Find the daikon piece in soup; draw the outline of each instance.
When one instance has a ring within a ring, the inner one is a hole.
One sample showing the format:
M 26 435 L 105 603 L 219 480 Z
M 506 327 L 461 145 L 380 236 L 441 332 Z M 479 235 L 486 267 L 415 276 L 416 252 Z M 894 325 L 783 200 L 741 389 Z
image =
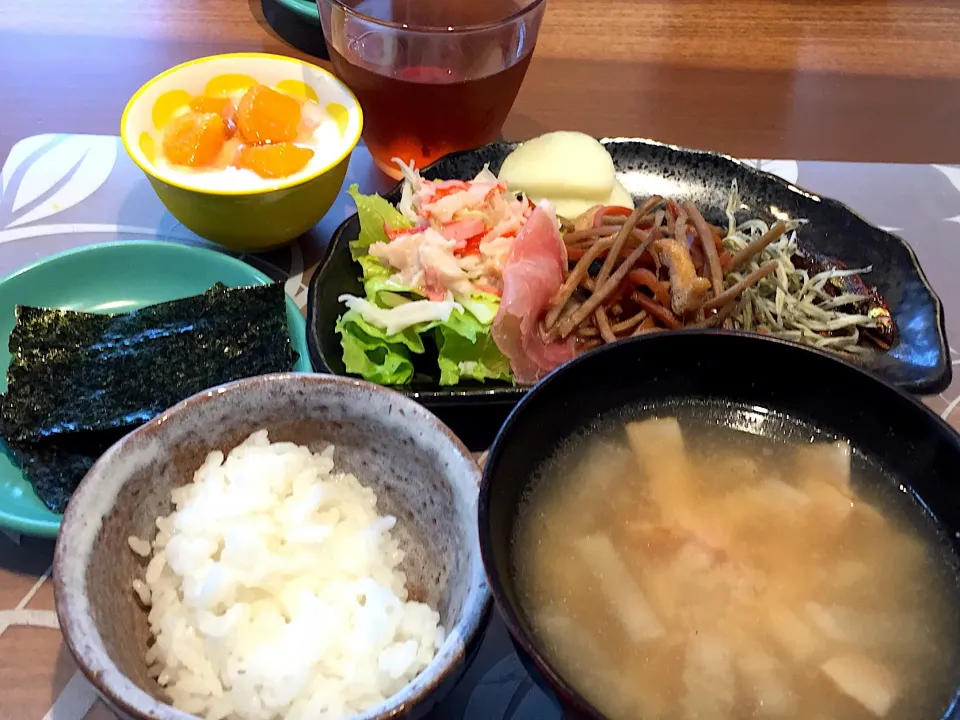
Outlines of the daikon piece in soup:
M 633 413 L 638 419 L 608 421 L 568 443 L 538 473 L 518 515 L 511 553 L 520 604 L 553 669 L 600 711 L 613 720 L 740 720 L 764 718 L 807 720 L 888 718 L 906 720 L 941 717 L 955 695 L 960 669 L 960 608 L 956 556 L 910 493 L 840 439 L 830 438 L 782 417 L 735 409 L 693 405 Z

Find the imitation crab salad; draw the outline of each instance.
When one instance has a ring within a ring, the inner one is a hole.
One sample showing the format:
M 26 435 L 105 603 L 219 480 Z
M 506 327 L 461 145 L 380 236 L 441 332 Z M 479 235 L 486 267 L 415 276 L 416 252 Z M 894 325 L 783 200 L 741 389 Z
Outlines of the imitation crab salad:
M 552 294 L 562 279 L 563 248 L 555 215 L 548 202 L 539 207 L 525 196 L 514 194 L 486 168 L 471 181 L 428 181 L 406 167 L 402 196 L 396 208 L 379 196 L 361 196 L 353 186 L 349 191 L 356 202 L 361 225 L 360 237 L 351 244 L 352 255 L 362 268 L 365 297 L 346 295 L 339 297 L 348 310 L 338 320 L 347 371 L 384 385 L 408 382 L 415 371 L 411 356 L 425 353 L 425 344 L 435 343 L 441 385 L 457 384 L 461 379 L 510 381 L 514 378 L 507 348 L 521 341 L 519 324 L 525 319 L 522 311 L 513 316 L 518 327 L 511 328 L 504 305 L 505 295 L 513 295 L 510 280 L 519 272 L 545 275 L 544 291 Z M 571 343 L 555 343 L 555 349 L 540 341 L 540 353 L 563 355 L 544 359 L 554 366 L 574 355 Z M 521 230 L 530 253 L 526 259 L 518 252 Z M 526 329 L 534 343 L 539 339 L 534 322 Z M 538 234 L 543 237 L 542 248 L 528 243 Z M 517 263 L 530 265 L 522 271 Z
M 759 218 L 737 218 L 744 209 L 734 182 L 722 225 L 710 224 L 695 205 L 651 194 L 639 207 L 618 180 L 611 156 L 599 141 L 579 133 L 550 133 L 522 144 L 505 159 L 498 176 L 485 167 L 473 180 L 429 180 L 407 165 L 397 207 L 377 195 L 364 196 L 351 186 L 361 225 L 359 237 L 349 245 L 361 268 L 364 296 L 340 295 L 346 310 L 337 323 L 346 371 L 381 384 L 408 384 L 416 374 L 438 378 L 441 385 L 491 380 L 531 384 L 581 351 L 644 333 L 673 329 L 721 327 L 756 331 L 849 355 L 892 348 L 898 338 L 890 309 L 880 293 L 860 278 L 872 268 L 847 268 L 840 260 L 802 251 L 796 236 L 804 221 L 786 218 L 769 225 Z

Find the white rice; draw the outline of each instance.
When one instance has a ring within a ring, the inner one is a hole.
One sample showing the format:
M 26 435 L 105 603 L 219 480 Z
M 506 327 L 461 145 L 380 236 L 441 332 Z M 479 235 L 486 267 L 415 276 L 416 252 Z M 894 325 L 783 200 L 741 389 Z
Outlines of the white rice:
M 404 574 L 397 568 L 404 555 L 390 533 L 397 519 L 377 515 L 375 493 L 350 474 L 334 473 L 333 446 L 318 454 L 291 443 L 269 443 L 266 431 L 258 431 L 229 453 L 211 452 L 191 483 L 171 493 L 177 511 L 156 521 L 158 531 L 143 581 L 134 580 L 134 592 L 150 607 L 149 624 L 156 641 L 145 654 L 151 677 L 156 677 L 178 709 L 212 720 L 235 718 L 246 720 L 331 720 L 361 713 L 383 702 L 413 679 L 433 659 L 445 636 L 437 612 L 424 603 L 407 601 Z M 131 549 L 141 555 L 146 541 L 130 537 Z

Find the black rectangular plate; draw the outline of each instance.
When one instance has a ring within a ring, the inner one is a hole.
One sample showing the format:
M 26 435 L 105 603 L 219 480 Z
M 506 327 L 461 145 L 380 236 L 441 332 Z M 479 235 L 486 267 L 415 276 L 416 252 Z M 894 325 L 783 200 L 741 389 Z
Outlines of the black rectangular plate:
M 944 390 L 952 379 L 942 303 L 930 286 L 912 249 L 899 237 L 875 227 L 840 202 L 818 196 L 722 154 L 679 148 L 646 140 L 621 138 L 602 141 L 612 155 L 619 179 L 637 200 L 657 192 L 677 201 L 693 200 L 710 221 L 725 225 L 724 211 L 732 181 L 737 180 L 741 198 L 749 209 L 740 216 L 758 217 L 771 222 L 783 216 L 809 220 L 797 236 L 802 249 L 839 259 L 851 267 L 873 266 L 865 281 L 877 287 L 890 306 L 900 337 L 892 351 L 865 355 L 860 363 L 884 380 L 912 393 L 935 393 Z M 318 371 L 345 375 L 339 335 L 333 329 L 343 308 L 337 299 L 342 293 L 362 294 L 359 266 L 350 257 L 349 244 L 360 232 L 356 214 L 342 223 L 333 235 L 326 259 L 310 281 L 306 335 L 313 365 Z M 473 449 L 485 448 L 525 390 L 501 383 L 465 384 L 450 388 L 440 387 L 435 378 L 416 376 L 412 384 L 395 388 L 413 397 L 439 415 Z M 445 156 L 421 173 L 428 179 L 472 179 L 487 163 L 495 173 L 517 143 L 495 143 L 478 149 Z M 394 204 L 399 200 L 399 186 L 385 196 Z

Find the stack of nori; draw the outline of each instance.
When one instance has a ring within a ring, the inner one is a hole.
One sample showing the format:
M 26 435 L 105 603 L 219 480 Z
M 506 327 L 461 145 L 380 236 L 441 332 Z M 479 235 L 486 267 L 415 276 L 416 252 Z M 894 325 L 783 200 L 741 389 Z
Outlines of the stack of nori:
M 8 344 L 12 358 L 7 374 L 8 390 L 0 402 L 0 432 L 42 501 L 54 512 L 62 512 L 80 480 L 101 453 L 120 437 L 186 397 L 219 384 L 259 374 L 291 370 L 298 357 L 289 343 L 283 285 L 278 284 L 230 289 L 218 284 L 202 295 L 146 307 L 131 313 L 108 315 L 21 306 Z

